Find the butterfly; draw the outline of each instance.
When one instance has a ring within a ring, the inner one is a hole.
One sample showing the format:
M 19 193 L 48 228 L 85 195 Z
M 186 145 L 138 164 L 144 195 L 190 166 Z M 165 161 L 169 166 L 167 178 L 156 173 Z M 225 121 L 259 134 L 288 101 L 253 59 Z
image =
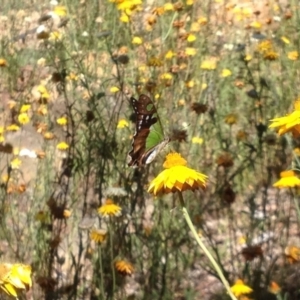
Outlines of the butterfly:
M 170 139 L 164 137 L 162 127 L 158 116 L 157 111 L 153 102 L 148 96 L 141 94 L 138 100 L 133 97 L 130 98 L 130 101 L 136 116 L 136 131 L 133 137 L 132 145 L 132 149 L 128 154 L 129 159 L 128 166 L 140 166 L 151 163 L 155 158 L 160 151 L 169 143 Z

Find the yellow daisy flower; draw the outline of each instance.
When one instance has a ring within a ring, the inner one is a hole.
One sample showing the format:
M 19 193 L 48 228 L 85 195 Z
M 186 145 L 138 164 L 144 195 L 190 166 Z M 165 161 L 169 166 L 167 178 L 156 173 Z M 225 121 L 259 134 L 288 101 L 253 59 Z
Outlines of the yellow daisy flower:
M 178 153 L 171 153 L 167 155 L 166 160 L 163 165 L 165 169 L 151 182 L 147 192 L 153 193 L 155 195 L 165 194 L 178 191 L 181 192 L 187 190 L 195 190 L 201 188 L 205 188 L 205 183 L 207 179 L 207 176 L 192 169 L 186 167 L 187 161 Z
M 282 35 L 281 40 L 286 44 L 290 44 L 290 41 L 287 37 L 283 36 Z
M 132 274 L 134 271 L 134 267 L 128 262 L 124 260 L 119 260 L 115 262 L 115 267 L 117 271 L 123 275 L 132 275 Z
M 192 139 L 192 143 L 195 144 L 201 144 L 199 145 L 203 144 L 204 141 L 203 138 L 197 137 L 193 137 Z
M 57 144 L 57 146 L 56 146 L 58 150 L 66 150 L 70 147 L 69 146 L 66 142 L 59 142 L 61 143 Z
M 17 131 L 21 128 L 19 126 L 15 124 L 12 124 L 6 127 L 7 132 L 8 131 Z
M 57 124 L 61 125 L 62 126 L 66 125 L 67 123 L 67 118 L 66 117 L 63 117 L 59 118 L 56 120 Z
M 30 290 L 28 289 L 32 286 L 31 273 L 31 268 L 29 265 L 17 264 L 2 263 L 1 265 L 0 263 L 0 288 L 6 293 L 10 296 L 12 296 L 16 298 L 18 297 L 17 292 L 22 289 L 25 290 Z
M 98 208 L 98 213 L 103 216 L 105 217 L 120 216 L 121 214 L 121 207 L 113 203 L 114 202 L 110 199 L 107 199 L 105 204 Z
M 52 41 L 60 41 L 62 39 L 63 35 L 61 32 L 57 31 L 54 31 L 50 33 L 49 36 L 49 40 Z
M 195 56 L 197 52 L 197 49 L 196 48 L 188 47 L 185 49 L 185 54 L 188 56 Z
M 274 122 L 268 127 L 270 128 L 274 128 L 279 127 L 278 132 L 279 135 L 282 135 L 288 132 L 292 132 L 293 136 L 296 137 L 300 135 L 300 100 L 296 100 L 294 104 L 294 111 L 290 114 L 286 116 L 277 118 L 271 120 L 271 122 Z
M 190 42 L 194 42 L 196 39 L 196 35 L 192 34 L 189 34 L 187 38 L 187 41 Z
M 172 59 L 175 55 L 176 57 L 176 54 L 171 50 L 170 50 L 165 54 L 165 58 L 168 60 Z
M 110 88 L 110 92 L 113 93 L 117 93 L 120 89 L 118 87 L 114 86 Z
M 217 65 L 217 60 L 214 58 L 210 58 L 212 59 L 205 60 L 201 63 L 200 68 L 206 70 L 212 70 L 216 69 Z
M 44 138 L 44 139 L 49 140 L 55 139 L 53 138 L 55 137 L 54 134 L 51 132 L 46 132 L 43 134 Z
M 6 67 L 8 65 L 6 60 L 4 58 L 0 58 L 0 67 Z
M 298 263 L 300 260 L 300 248 L 294 245 L 290 245 L 285 248 L 284 253 L 287 259 L 290 264 Z
M 120 119 L 117 126 L 118 129 L 124 128 L 129 126 L 129 123 L 124 119 Z
M 297 60 L 299 58 L 299 54 L 298 51 L 291 51 L 287 53 L 288 60 L 289 59 L 294 61 Z
M 238 115 L 234 113 L 232 113 L 228 114 L 225 118 L 225 122 L 226 124 L 231 125 L 236 124 L 238 119 Z
M 249 286 L 245 285 L 243 281 L 240 279 L 239 278 L 231 288 L 230 288 L 233 294 L 237 297 L 241 296 L 242 295 L 251 293 L 253 291 Z
M 124 13 L 122 13 L 120 17 L 120 21 L 124 23 L 129 23 L 130 21 L 130 19 L 128 15 Z
M 24 113 L 28 111 L 31 107 L 31 105 L 29 104 L 26 104 L 22 105 L 22 106 L 20 110 L 20 113 Z
M 103 243 L 105 240 L 107 236 L 107 232 L 105 230 L 99 229 L 92 229 L 90 233 L 90 239 L 94 241 L 99 244 Z
M 228 69 L 223 69 L 221 73 L 221 77 L 227 77 L 232 75 L 232 72 Z
M 132 43 L 132 44 L 139 45 L 141 45 L 143 42 L 142 38 L 141 38 L 137 36 L 135 36 L 134 38 L 133 36 Z
M 280 173 L 280 180 L 279 180 L 273 184 L 274 187 L 281 188 L 286 188 L 300 186 L 300 180 L 296 175 L 294 171 L 288 170 L 290 171 L 285 171 Z
M 21 113 L 18 115 L 18 119 L 19 123 L 23 125 L 29 123 L 30 119 L 27 113 Z
M 42 99 L 45 100 L 49 99 L 50 97 L 50 95 L 48 91 L 45 86 L 41 85 L 40 84 L 37 88 L 38 92 L 39 92 Z
M 55 6 L 53 12 L 57 15 L 61 17 L 62 17 L 66 16 L 67 12 L 67 8 L 64 6 Z
M 46 222 L 48 218 L 48 214 L 44 211 L 39 211 L 39 212 L 35 214 L 35 220 L 40 222 L 42 223 L 46 223 Z
M 19 169 L 20 165 L 21 167 L 22 161 L 18 158 L 14 158 L 11 162 L 10 164 L 12 169 Z
M 174 9 L 174 5 L 172 3 L 168 2 L 169 3 L 165 3 L 164 6 L 164 10 L 167 11 L 173 11 Z

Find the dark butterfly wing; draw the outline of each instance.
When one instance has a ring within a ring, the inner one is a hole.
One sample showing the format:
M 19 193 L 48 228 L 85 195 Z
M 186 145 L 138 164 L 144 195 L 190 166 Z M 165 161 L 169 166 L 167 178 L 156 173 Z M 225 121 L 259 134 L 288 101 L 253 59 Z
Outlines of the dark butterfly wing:
M 157 122 L 157 118 L 154 116 L 157 112 L 155 107 L 151 100 L 147 95 L 141 95 L 137 101 L 133 96 L 130 100 L 133 108 L 136 115 L 136 131 L 133 137 L 132 148 L 129 154 L 130 160 L 128 164 L 130 166 L 138 165 L 139 166 L 143 164 L 142 159 L 144 154 L 146 150 L 146 140 L 150 132 L 150 127 Z

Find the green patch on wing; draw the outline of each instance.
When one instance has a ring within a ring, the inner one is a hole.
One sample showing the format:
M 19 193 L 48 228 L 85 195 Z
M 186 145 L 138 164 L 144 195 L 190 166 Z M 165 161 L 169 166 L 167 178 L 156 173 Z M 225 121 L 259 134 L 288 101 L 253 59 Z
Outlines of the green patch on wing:
M 147 151 L 152 148 L 154 147 L 164 140 L 164 137 L 163 130 L 160 124 L 159 119 L 158 122 L 151 126 L 149 135 L 148 136 L 146 140 L 146 148 L 145 150 Z

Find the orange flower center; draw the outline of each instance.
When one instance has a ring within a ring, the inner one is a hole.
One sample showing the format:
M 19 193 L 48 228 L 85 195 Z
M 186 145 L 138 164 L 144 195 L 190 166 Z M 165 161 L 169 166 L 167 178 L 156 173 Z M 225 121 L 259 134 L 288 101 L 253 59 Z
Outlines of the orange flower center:
M 173 153 L 169 153 L 166 157 L 166 159 L 163 165 L 164 168 L 168 169 L 175 166 L 186 166 L 187 162 L 184 158 L 182 158 L 180 154 L 175 152 Z

